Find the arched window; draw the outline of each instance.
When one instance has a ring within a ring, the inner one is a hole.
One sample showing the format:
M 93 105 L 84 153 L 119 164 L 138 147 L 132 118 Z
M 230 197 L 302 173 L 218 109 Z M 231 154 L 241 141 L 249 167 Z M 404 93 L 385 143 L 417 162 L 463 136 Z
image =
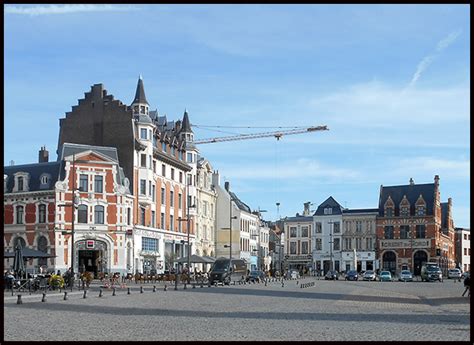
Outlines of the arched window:
M 42 236 L 40 236 L 37 241 L 37 250 L 43 252 L 43 253 L 47 253 L 48 246 L 46 237 Z M 47 258 L 39 258 L 38 261 L 38 265 L 41 266 L 46 266 L 47 264 Z
M 104 206 L 97 205 L 96 207 L 95 205 L 95 213 L 94 211 L 95 219 L 95 223 L 98 224 L 104 224 Z
M 24 222 L 23 223 L 24 210 L 23 206 L 16 206 L 16 224 L 23 224 Z
M 23 249 L 24 248 L 26 247 L 26 243 L 24 239 L 21 237 L 16 237 L 13 243 L 14 243 L 13 245 L 13 249 L 15 249 L 16 248 L 19 243 Z
M 87 205 L 79 205 L 78 208 L 78 223 L 87 223 Z

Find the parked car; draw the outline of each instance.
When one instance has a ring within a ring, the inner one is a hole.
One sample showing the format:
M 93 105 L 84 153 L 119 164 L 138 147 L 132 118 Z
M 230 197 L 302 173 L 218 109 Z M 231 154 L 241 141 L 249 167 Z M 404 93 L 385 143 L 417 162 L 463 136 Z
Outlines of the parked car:
M 408 270 L 402 270 L 399 276 L 399 281 L 413 281 L 413 277 L 412 273 Z
M 381 271 L 379 275 L 379 279 L 381 282 L 386 281 L 393 281 L 393 279 L 391 273 L 388 271 Z
M 339 276 L 339 273 L 337 271 L 331 270 L 327 272 L 325 276 L 325 280 L 338 280 Z
M 432 281 L 439 280 L 441 283 L 443 280 L 442 272 L 441 270 L 437 264 L 426 264 L 422 266 L 421 271 L 421 280 L 424 281 Z
M 366 270 L 362 277 L 363 280 L 366 281 L 375 281 L 376 279 L 376 275 L 374 271 L 370 270 L 367 271 Z
M 220 257 L 216 260 L 213 265 L 209 277 L 209 284 L 222 283 L 229 286 L 231 282 L 242 281 L 246 280 L 247 270 L 247 266 L 245 261 L 241 259 L 232 259 L 232 263 L 229 258 Z
M 265 273 L 262 271 L 251 271 L 247 277 L 247 282 L 261 282 L 265 281 Z
M 357 271 L 353 270 L 349 271 L 348 271 L 345 276 L 345 280 L 350 280 L 357 281 L 358 279 L 358 275 Z
M 448 279 L 460 279 L 462 275 L 461 270 L 457 268 L 453 268 L 455 269 L 449 269 L 448 272 Z

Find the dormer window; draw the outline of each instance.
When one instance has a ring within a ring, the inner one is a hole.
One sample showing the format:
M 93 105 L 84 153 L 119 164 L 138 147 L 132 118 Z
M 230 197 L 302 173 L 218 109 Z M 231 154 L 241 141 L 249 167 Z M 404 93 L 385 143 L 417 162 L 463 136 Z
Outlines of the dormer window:
M 174 157 L 175 155 L 175 147 L 171 147 L 171 153 Z
M 416 211 L 416 215 L 419 216 L 424 216 L 426 212 L 425 209 L 425 207 L 423 206 L 417 206 Z
M 28 191 L 28 188 L 29 174 L 24 172 L 20 172 L 15 174 L 15 185 L 13 191 L 15 192 L 19 192 Z
M 134 106 L 134 113 L 137 114 L 138 114 L 139 110 L 139 106 Z
M 5 193 L 7 189 L 8 175 L 5 175 L 4 173 L 4 191 Z
M 147 129 L 143 128 L 141 128 L 140 134 L 140 138 L 146 140 L 147 138 Z
M 164 152 L 168 151 L 166 149 L 166 143 L 164 142 L 162 142 L 162 151 Z
M 400 212 L 400 216 L 405 216 L 405 217 L 409 215 L 409 208 L 407 206 L 403 206 L 402 208 L 401 206 Z
M 42 176 L 40 180 L 41 184 L 47 184 L 49 180 L 47 175 L 43 175 L 45 176 Z
M 146 109 L 145 111 L 146 107 L 144 106 L 140 106 L 140 114 L 146 114 Z
M 385 217 L 393 217 L 393 207 L 386 207 L 385 210 Z
M 332 213 L 332 209 L 333 208 L 328 207 L 324 208 L 324 214 L 327 215 L 331 215 Z
M 24 181 L 23 177 L 18 177 L 17 184 L 18 182 L 18 191 L 23 191 L 24 187 Z

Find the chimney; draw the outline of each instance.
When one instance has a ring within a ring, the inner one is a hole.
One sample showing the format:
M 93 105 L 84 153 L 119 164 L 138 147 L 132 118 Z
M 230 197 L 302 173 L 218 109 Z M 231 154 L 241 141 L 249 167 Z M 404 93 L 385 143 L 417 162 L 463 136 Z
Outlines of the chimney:
M 448 198 L 448 203 L 451 207 L 452 203 L 452 198 Z
M 436 186 L 439 186 L 439 175 L 435 175 L 434 180 Z
M 410 181 L 410 185 L 414 185 L 414 181 L 411 177 L 409 183 Z
M 305 204 L 304 202 L 304 209 L 303 216 L 309 216 L 310 214 L 310 202 L 306 202 Z
M 212 184 L 217 187 L 218 186 L 220 186 L 220 176 L 218 170 L 215 170 L 212 175 Z
M 49 160 L 49 153 L 46 149 L 45 146 L 42 146 L 39 152 L 39 158 L 38 162 L 41 163 L 50 161 Z
M 14 166 L 15 164 L 14 160 L 10 160 L 10 166 Z
M 229 182 L 225 182 L 225 190 L 229 192 L 230 184 Z

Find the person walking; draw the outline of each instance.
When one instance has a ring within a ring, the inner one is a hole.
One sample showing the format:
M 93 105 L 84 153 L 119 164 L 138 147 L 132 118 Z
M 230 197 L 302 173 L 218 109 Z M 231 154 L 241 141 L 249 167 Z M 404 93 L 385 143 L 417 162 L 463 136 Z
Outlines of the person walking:
M 465 278 L 464 281 L 464 285 L 465 289 L 462 295 L 463 298 L 465 294 L 467 292 L 468 292 L 468 296 L 470 296 L 470 273 L 468 273 Z

